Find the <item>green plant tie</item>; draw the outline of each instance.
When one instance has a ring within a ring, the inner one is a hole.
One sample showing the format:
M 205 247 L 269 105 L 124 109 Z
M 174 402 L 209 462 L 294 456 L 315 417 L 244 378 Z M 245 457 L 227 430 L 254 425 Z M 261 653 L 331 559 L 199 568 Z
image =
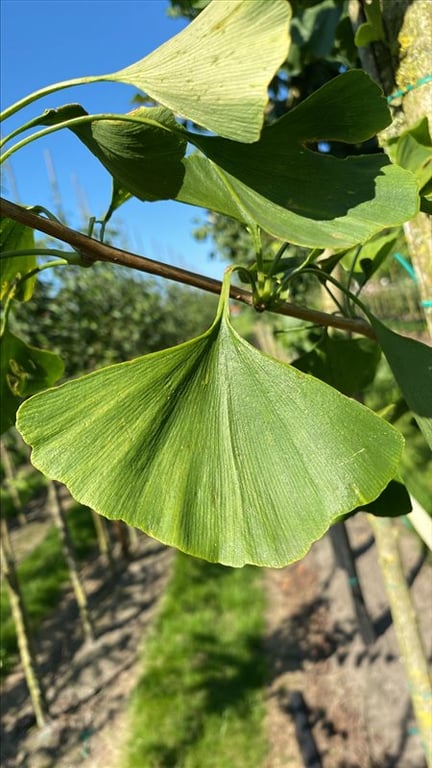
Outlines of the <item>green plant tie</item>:
M 400 89 L 394 93 L 386 97 L 388 102 L 390 103 L 395 100 L 404 96 L 408 93 L 432 81 L 432 75 L 427 75 L 418 79 L 414 84 L 410 84 Z
M 395 253 L 394 257 L 401 265 L 407 272 L 414 281 L 417 282 L 418 278 L 412 266 L 400 253 Z M 428 299 L 424 300 L 421 300 L 421 306 L 426 309 L 432 308 L 432 300 Z

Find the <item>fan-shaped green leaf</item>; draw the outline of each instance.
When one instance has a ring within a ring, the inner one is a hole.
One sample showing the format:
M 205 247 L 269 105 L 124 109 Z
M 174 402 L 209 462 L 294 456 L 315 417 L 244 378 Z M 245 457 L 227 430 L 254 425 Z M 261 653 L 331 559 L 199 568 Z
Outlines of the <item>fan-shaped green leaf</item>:
M 397 163 L 403 167 L 413 172 L 417 179 L 420 191 L 432 182 L 432 144 L 427 117 L 424 117 L 416 124 L 389 142 L 388 149 L 391 158 Z
M 176 198 L 182 202 L 207 208 L 230 216 L 250 225 L 254 222 L 278 239 L 308 247 L 341 249 L 363 242 L 385 227 L 399 224 L 415 215 L 418 209 L 417 185 L 412 174 L 375 157 L 359 157 L 351 159 L 353 164 L 350 184 L 357 184 L 352 198 L 347 198 L 349 191 L 347 187 L 331 188 L 338 177 L 331 174 L 333 169 L 329 166 L 324 187 L 314 189 L 313 179 L 303 167 L 305 175 L 293 176 L 289 187 L 291 195 L 290 204 L 294 206 L 296 191 L 310 187 L 309 210 L 295 212 L 273 202 L 246 185 L 199 154 L 195 153 L 184 159 L 185 173 L 183 185 Z M 323 206 L 325 206 L 324 194 L 331 202 L 322 219 L 309 217 L 314 198 L 319 194 Z M 330 208 L 336 205 L 345 206 L 345 211 L 331 219 Z M 370 184 L 369 198 L 360 203 L 360 196 Z M 347 199 L 352 201 L 352 207 L 347 208 Z
M 390 123 L 390 113 L 380 90 L 364 72 L 353 70 L 332 80 L 275 123 L 263 130 L 260 140 L 252 145 L 239 144 L 216 137 L 188 136 L 216 166 L 212 167 L 201 158 L 192 155 L 185 160 L 186 173 L 184 183 L 176 199 L 202 205 L 245 220 L 251 218 L 276 237 L 306 246 L 339 248 L 364 241 L 385 227 L 399 224 L 417 214 L 419 201 L 416 183 L 412 173 L 399 173 L 403 169 L 391 165 L 383 154 L 352 157 L 342 159 L 308 149 L 308 143 L 330 140 L 356 143 L 369 138 Z
M 386 231 L 375 236 L 362 245 L 360 252 L 357 247 L 351 249 L 344 254 L 341 260 L 342 264 L 347 271 L 353 271 L 356 280 L 360 285 L 364 285 L 379 268 L 394 248 L 396 241 L 400 235 L 401 229 L 395 228 L 390 231 Z
M 286 0 L 222 0 L 213 2 L 185 29 L 142 60 L 102 79 L 127 83 L 139 88 L 176 113 L 220 135 L 240 141 L 253 142 L 259 138 L 268 97 L 267 88 L 271 79 L 288 54 L 290 7 Z
M 1 425 L 1 434 L 14 424 L 16 411 L 22 399 L 54 384 L 63 375 L 64 365 L 59 356 L 52 352 L 36 348 L 27 344 L 6 329 L 1 339 L 0 346 L 1 353 L 0 360 Z
M 364 11 L 366 18 L 366 22 L 360 25 L 355 34 L 355 44 L 359 47 L 368 45 L 372 42 L 383 40 L 385 39 L 385 33 L 383 25 L 383 21 L 381 8 L 379 0 L 369 0 L 364 7 Z
M 408 405 L 412 411 L 430 446 L 432 449 L 432 348 L 414 339 L 403 336 L 389 329 L 370 313 L 369 318 L 396 380 Z
M 34 234 L 33 230 L 11 219 L 2 217 L 0 227 L 0 250 L 3 254 L 7 251 L 17 251 L 34 248 Z M 14 281 L 35 269 L 37 264 L 35 255 L 25 255 L 1 259 L 1 283 L 0 296 L 2 300 L 8 293 Z M 14 298 L 24 301 L 30 300 L 33 292 L 36 276 L 32 276 L 19 285 L 15 291 Z
M 156 200 L 174 198 L 181 187 L 184 174 L 184 168 L 181 161 L 185 154 L 187 143 L 186 135 L 182 136 L 182 127 L 177 123 L 169 110 L 160 107 L 152 108 L 141 107 L 125 115 L 126 120 L 111 119 L 101 120 L 95 119 L 70 128 L 110 172 L 115 182 L 114 195 L 109 212 L 127 199 L 128 193 L 145 200 Z M 78 103 L 46 111 L 40 121 L 47 125 L 60 124 L 74 117 L 84 117 L 89 115 Z
M 415 178 L 410 172 L 391 164 L 384 154 L 340 159 L 310 150 L 306 143 L 326 138 L 354 142 L 363 141 L 389 122 L 388 109 L 379 89 L 364 72 L 352 71 L 333 80 L 276 123 L 264 130 L 261 139 L 252 145 L 183 132 L 168 110 L 142 108 L 135 111 L 136 124 L 120 120 L 96 120 L 90 125 L 75 126 L 74 131 L 104 164 L 116 181 L 116 186 L 144 200 L 171 196 L 179 201 L 207 208 L 232 216 L 250 226 L 258 225 L 277 238 L 310 247 L 345 248 L 366 240 L 385 227 L 399 225 L 417 213 L 419 197 Z M 195 153 L 183 159 L 185 136 L 194 142 L 208 157 Z M 154 169 L 151 160 L 153 152 L 155 156 Z
M 33 446 L 33 463 L 48 475 L 64 482 L 78 500 L 110 518 L 121 518 L 165 542 L 201 558 L 236 566 L 251 563 L 279 567 L 303 556 L 313 541 L 320 537 L 337 516 L 377 497 L 397 471 L 403 442 L 399 433 L 363 406 L 347 398 L 320 381 L 260 353 L 237 335 L 228 319 L 229 281 L 226 277 L 216 321 L 205 334 L 182 345 L 104 369 L 35 396 L 20 407 L 17 425 L 25 440 Z
M 294 361 L 293 366 L 324 381 L 348 396 L 358 396 L 374 379 L 376 368 L 379 362 L 381 354 L 378 344 L 371 339 L 363 338 L 350 339 L 336 334 L 331 336 L 326 332 L 313 349 Z

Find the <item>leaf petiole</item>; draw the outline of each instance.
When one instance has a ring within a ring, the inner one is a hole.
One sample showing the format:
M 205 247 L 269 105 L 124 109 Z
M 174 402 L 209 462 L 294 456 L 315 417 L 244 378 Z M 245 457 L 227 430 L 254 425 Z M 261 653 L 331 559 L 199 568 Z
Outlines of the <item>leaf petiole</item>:
M 0 113 L 0 121 L 7 119 L 19 111 L 37 100 L 57 91 L 79 85 L 89 84 L 103 81 L 105 78 L 98 76 L 91 77 L 76 78 L 47 86 L 29 94 Z

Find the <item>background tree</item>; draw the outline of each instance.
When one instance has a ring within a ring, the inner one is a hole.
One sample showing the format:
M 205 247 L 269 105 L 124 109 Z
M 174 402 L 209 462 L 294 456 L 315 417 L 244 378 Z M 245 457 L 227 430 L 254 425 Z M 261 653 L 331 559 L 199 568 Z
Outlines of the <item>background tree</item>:
M 65 375 L 70 376 L 89 372 L 98 366 L 121 362 L 142 354 L 180 343 L 207 328 L 213 320 L 216 300 L 193 290 L 131 275 L 129 270 L 118 268 L 114 271 L 110 265 L 97 264 L 89 270 L 76 269 L 59 271 L 54 282 L 47 280 L 39 280 L 31 302 L 19 304 L 11 319 L 11 327 L 17 334 L 21 334 L 32 345 L 51 348 L 63 358 L 65 365 Z

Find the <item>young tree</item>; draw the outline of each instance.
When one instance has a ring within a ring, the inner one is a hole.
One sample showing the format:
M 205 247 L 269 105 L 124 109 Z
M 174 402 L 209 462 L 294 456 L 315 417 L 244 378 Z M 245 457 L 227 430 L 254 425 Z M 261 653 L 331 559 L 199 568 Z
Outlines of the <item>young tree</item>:
M 145 201 L 168 199 L 193 204 L 238 221 L 249 235 L 254 261 L 228 268 L 222 286 L 215 281 L 120 250 L 40 215 L 41 211 L 4 201 L 5 290 L 3 387 L 8 407 L 7 423 L 12 423 L 19 402 L 62 376 L 57 359 L 24 343 L 7 328 L 14 301 L 30 297 L 34 276 L 43 269 L 66 263 L 84 266 L 106 260 L 221 294 L 213 325 L 200 336 L 178 346 L 108 367 L 30 397 L 19 408 L 16 425 L 33 450 L 34 465 L 67 485 L 78 500 L 110 518 L 120 518 L 193 555 L 239 567 L 247 562 L 278 567 L 299 559 L 332 524 L 361 508 L 383 516 L 406 512 L 406 491 L 398 476 L 404 439 L 390 422 L 397 411 L 393 402 L 379 415 L 352 399 L 373 379 L 381 352 L 386 356 L 405 401 L 428 440 L 432 442 L 432 348 L 398 334 L 376 318 L 359 295 L 400 235 L 400 228 L 430 204 L 430 139 L 427 123 L 391 140 L 388 157 L 374 139 L 392 124 L 391 102 L 366 72 L 350 66 L 353 40 L 346 2 L 291 3 L 284 0 L 218 0 L 209 4 L 185 30 L 145 58 L 113 74 L 69 81 L 44 88 L 3 111 L 4 120 L 45 95 L 70 86 L 102 81 L 132 84 L 151 98 L 156 106 L 141 106 L 126 115 L 90 115 L 77 103 L 44 112 L 4 138 L 9 144 L 26 129 L 37 129 L 5 150 L 4 160 L 35 139 L 67 127 L 113 176 L 113 195 L 101 228 L 131 195 Z M 245 342 L 232 326 L 229 314 L 230 296 L 263 311 L 281 313 L 344 332 L 341 336 L 323 332 L 313 351 L 290 366 L 265 356 Z M 304 99 L 266 126 L 267 88 L 286 88 L 287 59 L 294 79 L 305 69 L 315 77 L 304 83 Z M 301 277 L 341 291 L 337 315 L 291 303 L 292 288 Z M 36 257 L 44 255 L 32 243 L 34 229 L 66 242 L 72 250 L 50 253 L 57 261 L 36 265 Z M 365 4 L 366 20 L 353 41 L 362 47 L 381 31 L 379 1 Z M 328 66 L 315 67 L 317 49 L 332 60 Z M 346 271 L 343 282 L 335 275 L 339 264 Z M 234 284 L 236 273 L 250 290 Z M 411 83 L 412 88 L 429 87 L 426 81 Z M 291 244 L 306 249 L 293 254 Z
M 22 595 L 21 587 L 17 576 L 15 559 L 12 548 L 6 519 L 1 516 L 1 535 L 0 539 L 1 549 L 1 571 L 9 596 L 12 614 L 14 619 L 16 629 L 18 646 L 25 676 L 37 724 L 40 728 L 46 723 L 49 713 L 45 692 L 38 672 L 36 658 L 30 633 L 28 619 Z

